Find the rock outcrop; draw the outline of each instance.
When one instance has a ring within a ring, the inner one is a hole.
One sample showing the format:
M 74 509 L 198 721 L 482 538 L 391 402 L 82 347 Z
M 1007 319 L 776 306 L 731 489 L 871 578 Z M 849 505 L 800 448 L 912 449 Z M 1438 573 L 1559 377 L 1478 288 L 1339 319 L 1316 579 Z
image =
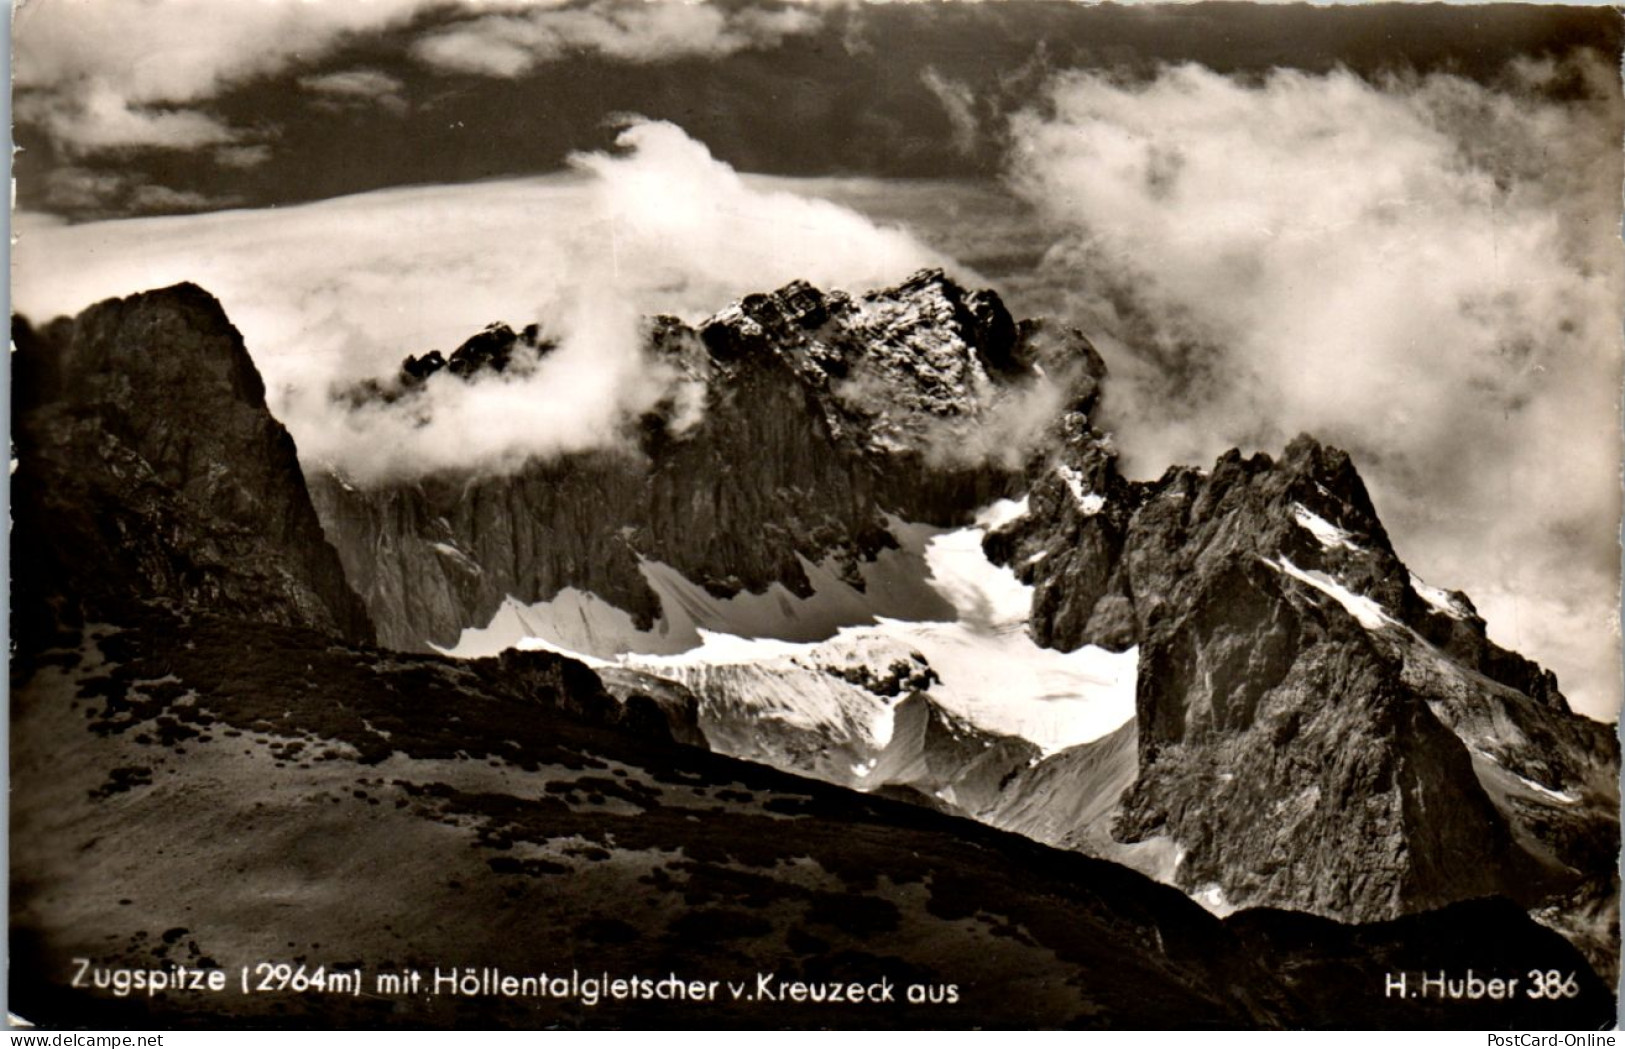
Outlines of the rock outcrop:
M 1562 894 L 1611 884 L 1618 841 L 1618 745 L 1611 728 L 1571 713 L 1551 673 L 1493 643 L 1466 595 L 1436 590 L 1411 574 L 1396 555 L 1350 457 L 1304 436 L 1279 459 L 1228 452 L 1209 472 L 1177 467 L 1152 484 L 1121 479 L 1109 443 L 1077 416 L 1069 421 L 1064 449 L 1033 483 L 1028 514 L 987 537 L 987 552 L 1034 587 L 1032 633 L 1051 647 L 1139 645 L 1137 774 L 1114 821 L 1119 842 L 1170 841 L 1179 851 L 1175 882 L 1230 907 L 1283 906 L 1346 920 L 1379 920 L 1480 895 L 1502 894 L 1533 907 Z M 1617 913 L 1604 917 L 1602 938 L 1617 945 Z
M 118 619 L 122 608 L 153 603 L 321 630 L 351 641 L 371 641 L 374 633 L 365 608 L 346 582 L 338 556 L 326 539 L 309 499 L 292 438 L 266 408 L 264 388 L 240 337 L 213 296 L 191 284 L 182 285 L 98 304 L 37 331 L 21 319 L 13 325 L 16 471 L 13 478 L 13 625 L 20 634 L 87 617 Z

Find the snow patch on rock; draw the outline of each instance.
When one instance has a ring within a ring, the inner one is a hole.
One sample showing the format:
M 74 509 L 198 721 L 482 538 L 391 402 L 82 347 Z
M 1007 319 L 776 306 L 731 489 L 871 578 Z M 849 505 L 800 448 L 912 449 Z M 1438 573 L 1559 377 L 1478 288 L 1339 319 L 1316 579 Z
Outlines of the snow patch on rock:
M 1224 918 L 1238 910 L 1236 905 L 1229 901 L 1220 885 L 1216 883 L 1207 883 L 1190 891 L 1190 898 L 1217 917 Z
M 481 574 L 482 570 L 478 563 L 461 550 L 450 544 L 442 542 L 435 542 L 432 547 L 440 554 L 446 557 L 463 569 L 471 574 Z
M 1453 595 L 1442 589 L 1429 585 L 1413 573 L 1410 576 L 1410 584 L 1413 591 L 1435 609 L 1453 618 L 1460 619 L 1468 619 L 1470 614 Z
M 1469 750 L 1475 761 L 1475 767 L 1481 762 L 1494 766 L 1497 771 L 1528 791 L 1562 805 L 1575 805 L 1581 801 L 1580 796 L 1566 791 L 1555 790 L 1509 769 L 1490 752 L 1480 747 L 1469 744 Z
M 1030 510 L 1029 498 L 1024 496 L 1018 500 L 1002 499 L 994 502 L 977 514 L 974 521 L 975 525 L 988 531 L 994 531 L 1027 516 Z
M 1089 490 L 1085 483 L 1083 473 L 1063 463 L 1057 465 L 1056 470 L 1067 486 L 1077 507 L 1084 516 L 1093 516 L 1101 512 L 1105 504 L 1104 496 Z
M 1032 594 L 1008 569 L 992 564 L 982 552 L 983 529 L 974 527 L 936 535 L 924 549 L 930 584 L 952 608 L 952 618 L 927 621 L 881 618 L 875 625 L 846 627 L 824 642 L 797 644 L 774 639 L 707 636 L 705 646 L 667 657 L 626 657 L 622 663 L 658 676 L 669 676 L 699 691 L 706 684 L 696 668 L 724 663 L 775 671 L 777 684 L 769 685 L 764 673 L 760 686 L 770 691 L 810 689 L 809 675 L 828 676 L 827 667 L 867 667 L 876 672 L 914 655 L 921 656 L 939 680 L 922 690 L 945 710 L 986 731 L 1025 738 L 1047 754 L 1107 735 L 1133 716 L 1138 650 L 1115 653 L 1088 645 L 1068 654 L 1036 646 L 1025 630 Z M 842 692 L 850 701 L 856 694 L 875 718 L 890 718 L 894 705 L 859 690 Z M 861 716 L 850 702 L 839 709 L 841 719 Z M 891 732 L 876 725 L 872 737 L 882 745 Z
M 1369 630 L 1377 630 L 1396 625 L 1394 621 L 1375 600 L 1354 593 L 1324 572 L 1301 570 L 1284 557 L 1279 562 L 1266 558 L 1261 559 L 1271 567 L 1292 577 L 1333 598 L 1363 626 Z
M 526 638 L 546 640 L 560 650 L 611 661 L 626 654 L 671 655 L 705 647 L 714 654 L 724 638 L 762 638 L 810 643 L 828 638 L 845 626 L 875 623 L 882 617 L 925 619 L 950 615 L 953 609 L 929 583 L 923 548 L 941 529 L 888 520 L 899 548 L 882 551 L 874 561 L 860 565 L 861 591 L 842 578 L 834 564 L 801 562 L 814 593 L 805 599 L 776 583 L 761 594 L 742 592 L 727 598 L 717 597 L 664 562 L 642 560 L 640 571 L 661 602 L 662 615 L 650 630 L 639 629 L 630 614 L 591 593 L 567 587 L 548 601 L 526 604 L 509 597 L 485 627 L 464 629 L 457 644 L 441 651 L 464 658 L 486 657 L 517 646 Z
M 1328 521 L 1311 511 L 1300 503 L 1293 503 L 1293 515 L 1298 524 L 1311 533 L 1324 547 L 1331 548 L 1359 549 L 1349 532 L 1339 526 Z

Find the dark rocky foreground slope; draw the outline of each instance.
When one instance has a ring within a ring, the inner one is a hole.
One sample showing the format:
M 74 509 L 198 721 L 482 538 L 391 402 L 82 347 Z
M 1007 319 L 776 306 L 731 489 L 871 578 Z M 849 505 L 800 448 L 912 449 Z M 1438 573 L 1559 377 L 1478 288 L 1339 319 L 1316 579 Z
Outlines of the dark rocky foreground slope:
M 153 617 L 137 625 L 89 629 L 80 645 L 43 653 L 14 693 L 11 1009 L 41 1025 L 253 1025 L 878 1026 L 1597 1026 L 1612 1019 L 1612 997 L 1568 944 L 1507 905 L 1462 906 L 1394 926 L 1348 927 L 1283 913 L 1233 929 L 1176 892 L 1125 869 L 912 806 L 864 796 L 670 742 L 682 710 L 645 718 L 600 718 L 621 707 L 577 664 L 544 654 L 475 664 L 387 653 L 297 628 L 221 619 Z M 757 994 L 757 973 L 788 981 L 893 982 L 897 1003 L 850 1005 L 731 1000 L 677 1004 L 379 992 L 376 976 L 464 966 L 521 974 L 601 974 L 735 981 Z M 1384 996 L 1384 973 L 1471 969 L 1480 976 L 1520 976 L 1533 967 L 1576 974 L 1571 1000 L 1402 1000 Z M 226 968 L 229 991 L 124 996 L 72 988 L 80 957 L 103 969 Z M 242 965 L 256 987 L 261 962 L 362 974 L 367 991 L 241 992 Z M 957 1003 L 908 1005 L 910 987 L 953 988 Z
M 676 686 L 624 672 L 602 679 L 575 661 L 538 652 L 470 662 L 377 649 L 307 527 L 311 507 L 297 470 L 264 447 L 293 449 L 266 411 L 237 339 L 194 337 L 193 324 L 221 335 L 218 305 L 185 286 L 100 306 L 44 339 L 19 339 L 19 459 L 13 562 L 18 647 L 12 662 L 12 1011 L 43 1025 L 265 1024 L 685 1026 L 1592 1027 L 1613 1022 L 1614 998 L 1576 950 L 1511 904 L 1480 901 L 1376 925 L 1348 926 L 1287 912 L 1220 918 L 1136 872 L 924 808 L 848 791 L 707 752 L 697 744 L 697 700 Z M 569 973 L 718 980 L 718 1002 L 619 1002 L 414 992 L 376 977 L 468 967 L 519 976 Z M 1562 997 L 1404 998 L 1384 993 L 1390 971 L 1467 978 L 1573 975 Z M 784 981 L 889 983 L 902 1001 L 858 1006 L 751 1000 L 760 973 Z M 121 995 L 95 978 L 177 965 L 228 972 L 224 990 Z M 127 559 L 88 523 L 76 526 L 102 571 L 91 576 L 72 562 L 52 528 L 59 518 L 145 527 Z M 914 701 L 898 744 L 962 746 L 966 728 Z M 96 378 L 68 390 L 83 329 L 111 347 Z M 321 988 L 255 990 L 302 966 L 361 979 Z M 166 372 L 164 397 L 128 397 L 147 361 Z M 897 767 L 932 778 L 954 771 L 899 751 Z M 97 441 L 63 419 L 100 420 L 111 436 Z M 244 506 L 277 526 L 254 534 Z M 910 1006 L 909 986 L 943 1001 Z M 60 431 L 71 438 L 46 449 L 37 435 Z
M 547 655 L 470 663 L 382 652 L 302 629 L 230 620 L 155 616 L 135 626 L 91 628 L 79 645 L 42 654 L 14 697 L 11 1010 L 43 1026 L 271 1025 L 1255 1027 L 1304 1026 L 1591 1027 L 1612 1021 L 1613 998 L 1572 947 L 1509 905 L 1482 904 L 1419 916 L 1403 926 L 1346 927 L 1284 913 L 1234 929 L 1176 892 L 1127 869 L 907 804 L 859 794 L 670 742 L 683 713 L 594 725 L 618 706 L 577 663 Z M 892 983 L 898 1002 L 852 1005 L 734 1000 L 674 1004 L 380 991 L 376 976 L 469 966 L 522 975 L 572 973 L 735 981 L 756 995 L 759 972 L 783 981 Z M 1384 997 L 1386 971 L 1520 976 L 1533 967 L 1574 974 L 1574 998 L 1441 1001 Z M 70 987 L 81 957 L 104 969 L 225 968 L 228 990 L 124 997 Z M 362 974 L 367 991 L 240 992 L 243 966 L 255 987 L 261 962 Z M 955 1003 L 908 1004 L 911 985 L 944 997 L 952 986 Z

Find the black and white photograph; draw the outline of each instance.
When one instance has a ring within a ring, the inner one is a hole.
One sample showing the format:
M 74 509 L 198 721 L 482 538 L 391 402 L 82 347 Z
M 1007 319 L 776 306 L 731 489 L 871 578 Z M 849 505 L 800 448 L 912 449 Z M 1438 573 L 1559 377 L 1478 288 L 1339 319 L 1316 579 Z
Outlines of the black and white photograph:
M 1619 1023 L 1624 104 L 1620 9 L 1530 4 L 1088 4 L 1066 0 L 16 0 L 12 13 L 11 395 L 8 1015 L 14 1030 L 980 1029 L 1602 1031 Z

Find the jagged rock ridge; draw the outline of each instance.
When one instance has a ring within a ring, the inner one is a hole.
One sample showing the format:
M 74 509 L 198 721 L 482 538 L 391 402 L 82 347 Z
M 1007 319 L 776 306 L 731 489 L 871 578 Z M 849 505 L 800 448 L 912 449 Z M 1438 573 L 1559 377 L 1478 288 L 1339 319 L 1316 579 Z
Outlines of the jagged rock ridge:
M 1128 483 L 1118 474 L 1110 443 L 1074 417 L 1061 454 L 1034 483 L 1028 514 L 987 538 L 988 553 L 1034 587 L 1033 634 L 1051 646 L 1139 644 L 1137 775 L 1112 820 L 1119 842 L 1173 841 L 1180 851 L 1176 883 L 1234 906 L 1284 906 L 1347 920 L 1378 920 L 1476 895 L 1504 894 L 1534 908 L 1570 893 L 1613 901 L 1586 931 L 1569 929 L 1605 970 L 1617 962 L 1618 744 L 1611 728 L 1570 713 L 1553 674 L 1492 643 L 1467 596 L 1428 586 L 1400 562 L 1348 455 L 1302 437 L 1278 460 L 1229 452 L 1208 473 L 1180 467 L 1153 483 Z
M 541 602 L 569 586 L 596 594 L 650 628 L 662 610 L 639 565 L 659 561 L 719 596 L 783 585 L 794 596 L 811 591 L 801 559 L 829 562 L 861 588 L 857 565 L 894 543 L 884 517 L 952 524 L 1019 483 L 1021 458 L 966 452 L 967 440 L 985 432 L 990 416 L 1039 382 L 1038 362 L 1076 404 L 1092 403 L 1103 366 L 1085 340 L 1032 323 L 1017 324 L 992 292 L 966 292 L 939 271 L 926 271 L 897 287 L 856 298 L 797 282 L 769 295 L 753 295 L 694 328 L 667 316 L 649 322 L 650 351 L 704 398 L 697 422 L 672 398 L 637 423 L 635 453 L 610 451 L 564 456 L 499 477 L 440 477 L 364 488 L 335 474 L 313 473 L 312 490 L 321 518 L 387 644 L 408 650 L 455 643 L 464 628 L 486 625 L 505 599 Z M 490 369 L 541 338 L 495 325 L 454 353 L 445 371 Z M 400 397 L 438 370 L 411 357 L 386 396 Z

